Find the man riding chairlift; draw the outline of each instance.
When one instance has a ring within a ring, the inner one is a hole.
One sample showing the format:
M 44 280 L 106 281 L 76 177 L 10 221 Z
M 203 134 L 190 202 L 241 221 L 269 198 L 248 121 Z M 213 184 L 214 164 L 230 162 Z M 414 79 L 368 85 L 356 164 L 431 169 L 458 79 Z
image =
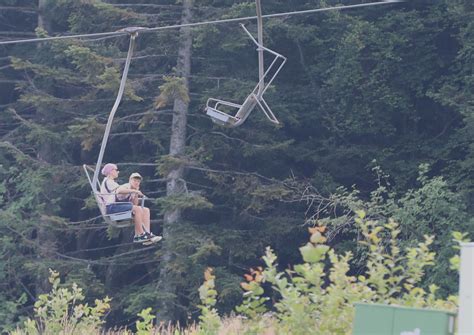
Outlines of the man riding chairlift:
M 100 189 L 101 196 L 105 203 L 105 208 L 106 214 L 111 214 L 131 211 L 133 215 L 133 219 L 135 230 L 135 235 L 133 239 L 133 243 L 140 243 L 147 245 L 158 242 L 163 238 L 153 234 L 150 229 L 150 213 L 149 209 L 138 205 L 138 197 L 144 197 L 144 195 L 139 189 L 139 184 L 136 180 L 141 181 L 142 177 L 137 173 L 131 174 L 130 183 L 120 186 L 115 180 L 119 174 L 118 167 L 114 164 L 108 163 L 103 168 L 101 172 L 105 176 Z

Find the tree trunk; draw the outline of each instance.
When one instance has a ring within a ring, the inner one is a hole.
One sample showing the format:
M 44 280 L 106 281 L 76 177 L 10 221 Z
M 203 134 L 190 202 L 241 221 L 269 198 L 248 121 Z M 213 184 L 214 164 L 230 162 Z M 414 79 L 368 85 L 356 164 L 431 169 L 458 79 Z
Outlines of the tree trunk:
M 50 23 L 44 18 L 45 7 L 47 0 L 39 0 L 38 3 L 38 27 L 45 30 L 45 31 L 49 32 L 51 31 L 50 27 Z
M 175 227 L 180 224 L 182 214 L 182 210 L 178 208 L 171 210 L 165 211 L 164 215 L 163 236 L 164 240 L 163 247 L 164 251 L 161 266 L 159 283 L 158 287 L 161 298 L 158 311 L 157 320 L 162 322 L 173 321 L 178 318 L 178 311 L 175 310 L 177 288 L 175 278 L 175 274 L 171 271 L 173 260 L 172 244 L 174 239 L 174 235 Z M 185 152 L 186 138 L 187 116 L 189 103 L 178 97 L 174 99 L 173 114 L 169 155 L 175 157 L 182 157 Z M 186 87 L 189 88 L 189 78 L 191 70 L 191 64 L 192 42 L 191 29 L 187 27 L 180 28 L 180 41 L 176 71 L 178 76 L 184 78 Z M 168 173 L 167 178 L 167 196 L 177 196 L 184 193 L 186 189 L 186 183 L 183 178 L 184 176 L 184 166 L 180 165 Z M 191 22 L 192 12 L 193 0 L 184 0 L 182 22 L 184 24 Z
M 57 245 L 54 233 L 49 226 L 50 224 L 47 219 L 47 216 L 54 214 L 48 206 L 45 210 L 45 218 L 38 220 L 37 233 L 37 242 L 42 247 L 38 249 L 37 257 L 41 260 L 52 260 L 56 258 Z M 37 159 L 51 164 L 55 164 L 55 152 L 54 145 L 47 141 L 45 141 L 40 147 L 37 153 Z M 36 287 L 36 295 L 42 294 L 49 291 L 50 287 L 48 270 L 44 269 L 46 271 L 38 271 L 35 285 Z M 46 0 L 39 0 L 38 5 L 38 27 L 49 31 L 45 28 L 49 25 L 43 16 Z M 44 192 L 46 198 L 51 198 L 48 194 L 51 190 L 45 187 Z M 42 113 L 37 111 L 37 116 L 40 121 L 43 117 Z M 41 46 L 37 45 L 39 49 Z

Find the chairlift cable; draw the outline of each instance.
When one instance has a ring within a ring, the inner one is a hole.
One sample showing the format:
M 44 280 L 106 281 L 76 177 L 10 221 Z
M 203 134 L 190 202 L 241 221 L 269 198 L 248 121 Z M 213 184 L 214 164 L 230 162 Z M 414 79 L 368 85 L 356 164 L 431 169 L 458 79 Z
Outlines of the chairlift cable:
M 67 255 L 62 253 L 58 251 L 52 251 L 57 257 L 83 263 L 90 265 L 122 265 L 126 266 L 131 264 L 130 262 L 116 263 L 118 259 L 122 261 L 124 256 L 132 255 L 137 253 L 141 253 L 147 250 L 151 250 L 155 248 L 154 246 L 146 246 L 139 249 L 129 251 L 119 254 L 104 258 L 95 260 L 91 260 L 79 258 Z M 38 242 L 27 237 L 22 233 L 16 230 L 10 226 L 6 224 L 6 228 L 18 235 L 22 239 L 29 245 L 35 248 L 45 251 L 51 251 L 45 246 L 44 246 Z M 147 262 L 135 262 L 135 265 L 144 264 Z M 155 260 L 148 262 L 157 262 Z
M 107 266 L 111 265 L 118 266 L 130 266 L 131 262 L 125 262 L 121 263 L 116 260 L 123 260 L 121 257 L 125 254 L 129 255 L 138 253 L 142 253 L 144 251 L 154 249 L 153 245 L 145 248 L 138 249 L 127 253 L 116 255 L 120 257 L 113 256 L 105 258 L 94 260 L 79 258 L 67 255 L 56 251 L 55 254 L 60 258 L 69 260 L 90 265 L 98 265 Z M 133 266 L 134 265 L 144 264 L 146 262 L 133 262 Z M 152 261 L 147 261 L 149 263 L 158 261 L 154 258 Z
M 116 244 L 103 247 L 88 248 L 84 249 L 80 249 L 65 253 L 65 255 L 74 257 L 73 256 L 73 255 L 81 252 L 87 252 L 103 250 L 111 249 L 125 246 L 129 246 L 136 245 L 136 243 L 132 242 L 128 242 L 126 243 Z M 109 257 L 114 257 L 115 255 L 111 256 Z
M 376 2 L 360 4 L 321 8 L 305 10 L 262 15 L 262 18 L 274 18 L 281 17 L 304 14 L 308 14 L 333 10 L 339 10 L 373 6 L 405 2 L 405 0 L 386 0 Z M 108 36 L 119 36 L 126 35 L 129 33 L 123 29 L 119 31 L 111 32 L 95 33 L 72 35 L 55 36 L 51 37 L 27 39 L 18 40 L 0 41 L 0 45 L 18 44 L 22 43 L 41 42 L 77 38 L 103 37 Z M 173 25 L 150 28 L 141 27 L 135 31 L 142 33 L 152 32 L 156 31 L 186 27 L 194 27 L 212 24 L 215 24 L 237 22 L 258 19 L 258 16 L 250 16 L 246 17 L 243 17 L 199 22 Z

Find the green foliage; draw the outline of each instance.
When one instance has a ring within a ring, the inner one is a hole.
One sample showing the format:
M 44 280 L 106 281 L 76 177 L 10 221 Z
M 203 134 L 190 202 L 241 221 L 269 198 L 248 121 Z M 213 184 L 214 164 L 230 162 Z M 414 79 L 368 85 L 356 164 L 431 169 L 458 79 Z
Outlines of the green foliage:
M 72 45 L 65 51 L 65 55 L 72 58 L 72 64 L 74 64 L 79 71 L 89 77 L 86 79 L 92 79 L 96 78 L 97 74 L 104 72 L 104 63 L 110 63 L 110 61 L 94 53 L 88 48 L 81 46 L 76 45 Z
M 148 308 L 143 310 L 138 314 L 139 317 L 143 319 L 143 321 L 137 321 L 136 324 L 137 331 L 136 334 L 139 335 L 150 335 L 153 327 L 153 320 L 155 316 L 150 314 L 152 310 L 151 308 Z
M 76 124 L 69 126 L 69 129 L 72 136 L 77 137 L 81 139 L 81 145 L 84 151 L 90 151 L 96 143 L 98 143 L 102 138 L 102 134 L 105 129 L 105 125 L 99 124 L 95 118 L 89 118 L 87 119 L 83 119 L 77 120 Z
M 259 334 L 268 329 L 268 325 L 265 322 L 265 312 L 267 312 L 267 307 L 266 305 L 270 298 L 264 296 L 264 291 L 261 285 L 264 278 L 262 272 L 263 269 L 259 267 L 258 269 L 251 269 L 250 274 L 245 275 L 246 282 L 241 283 L 241 287 L 245 291 L 243 295 L 244 298 L 242 304 L 235 307 L 235 311 L 247 317 L 251 320 L 249 326 L 249 333 Z
M 158 164 L 157 172 L 161 175 L 163 176 L 167 176 L 169 172 L 186 164 L 189 163 L 186 159 L 187 158 L 173 156 L 169 155 L 162 155 L 157 162 Z
M 16 315 L 21 307 L 26 302 L 27 298 L 26 294 L 21 295 L 17 301 L 13 301 L 7 294 L 0 294 L 0 332 L 5 333 L 13 331 L 15 327 L 14 327 Z
M 73 32 L 88 32 L 105 31 L 112 21 L 125 25 L 125 23 L 131 19 L 136 19 L 136 16 L 129 12 L 115 7 L 110 4 L 97 0 L 83 0 L 79 1 L 67 0 L 61 0 L 57 1 L 47 1 L 46 16 L 53 26 L 57 26 L 58 28 L 67 29 Z
M 158 109 L 167 105 L 172 101 L 178 98 L 182 100 L 183 102 L 188 103 L 190 102 L 189 94 L 187 88 L 185 84 L 185 78 L 165 76 L 164 79 L 165 83 L 159 87 L 160 93 L 155 102 L 157 110 Z
M 69 84 L 76 84 L 78 85 L 83 83 L 83 79 L 75 76 L 73 72 L 67 69 L 55 69 L 39 64 L 35 64 L 31 62 L 12 57 L 11 60 L 11 65 L 14 69 L 19 70 L 28 70 L 40 77 L 53 77 L 57 80 Z M 28 102 L 28 100 L 24 100 L 24 102 Z
M 107 67 L 97 78 L 99 83 L 97 86 L 98 89 L 114 92 L 118 92 L 117 91 L 120 85 L 121 74 L 116 68 L 112 67 Z M 137 101 L 141 101 L 142 99 L 134 93 L 134 92 L 129 86 L 126 87 L 124 95 L 132 100 Z
M 456 309 L 455 296 L 444 300 L 436 297 L 437 286 L 431 285 L 427 291 L 420 287 L 426 268 L 433 265 L 434 253 L 428 249 L 434 238 L 426 236 L 417 246 L 403 250 L 398 245 L 399 225 L 392 221 L 385 223 L 366 219 L 366 213 L 360 209 L 355 220 L 363 238 L 360 243 L 368 252 L 365 274 L 355 277 L 349 275 L 351 254 L 338 255 L 333 249 L 326 245 L 325 226 L 309 227 L 310 240 L 300 251 L 305 261 L 283 272 L 277 269 L 277 257 L 271 248 L 267 248 L 264 258 L 265 268 L 252 269 L 241 286 L 244 290 L 244 303 L 236 309 L 250 318 L 246 322 L 236 318 L 228 320 L 220 318 L 215 308 L 218 294 L 215 288 L 215 278 L 210 267 L 204 273 L 204 282 L 199 289 L 201 315 L 198 327 L 187 330 L 174 330 L 172 334 L 204 334 L 209 335 L 221 333 L 225 329 L 227 334 L 257 334 L 272 328 L 276 333 L 295 334 L 316 331 L 321 334 L 345 334 L 351 331 L 355 303 L 360 301 L 452 310 Z M 22 328 L 17 328 L 11 335 L 53 333 L 75 334 L 80 333 L 99 334 L 105 312 L 109 307 L 110 299 L 97 300 L 94 308 L 80 302 L 84 299 L 81 288 L 74 284 L 71 289 L 60 287 L 59 273 L 51 270 L 50 282 L 52 286 L 51 292 L 40 296 L 35 305 L 36 322 L 29 318 Z M 136 322 L 137 334 L 144 335 L 154 333 L 152 309 L 148 308 L 137 315 L 142 319 Z M 264 291 L 262 287 L 263 283 L 269 283 L 277 294 L 275 306 L 276 312 L 269 318 L 266 314 Z M 465 240 L 465 234 L 454 233 L 455 240 Z M 122 330 L 119 334 L 130 334 Z
M 458 244 L 470 242 L 470 240 L 467 233 L 462 233 L 457 231 L 453 231 L 455 232 L 452 232 L 453 241 L 457 243 Z M 460 255 L 456 254 L 449 260 L 450 262 L 450 268 L 453 270 L 458 271 L 460 270 L 461 260 Z M 454 245 L 453 248 L 459 251 L 461 247 L 458 245 Z
M 282 272 L 277 269 L 277 257 L 272 249 L 268 247 L 264 256 L 265 268 L 258 268 L 245 276 L 246 282 L 241 284 L 244 291 L 244 303 L 237 307 L 237 311 L 249 317 L 249 320 L 239 326 L 242 334 L 260 333 L 267 328 L 262 328 L 266 311 L 263 284 L 268 282 L 277 294 L 274 306 L 276 310 L 273 316 L 276 320 L 270 324 L 276 333 L 293 334 L 311 333 L 315 331 L 319 334 L 347 334 L 351 331 L 355 302 L 370 302 L 456 311 L 456 298 L 452 296 L 445 300 L 437 298 L 437 285 L 431 285 L 427 291 L 421 287 L 426 269 L 433 266 L 435 254 L 429 249 L 434 237 L 427 236 L 414 247 L 404 249 L 399 246 L 400 226 L 392 220 L 386 223 L 367 219 L 365 211 L 359 210 L 355 221 L 363 238 L 360 243 L 367 251 L 365 271 L 356 277 L 349 275 L 351 271 L 350 264 L 352 254 L 348 252 L 340 256 L 326 244 L 326 239 L 323 235 L 326 230 L 326 226 L 318 226 L 308 229 L 311 235 L 310 240 L 300 251 L 304 262 Z M 200 289 L 200 297 L 203 302 L 200 329 L 207 334 L 215 334 L 220 325 L 217 313 L 212 307 L 215 303 L 214 277 L 207 269 L 204 283 Z M 463 237 L 461 233 L 456 233 L 456 238 Z M 221 327 L 226 322 L 221 320 Z
M 199 316 L 200 322 L 199 327 L 198 334 L 206 335 L 210 335 L 217 334 L 218 330 L 220 326 L 220 319 L 216 309 L 214 307 L 216 303 L 217 292 L 215 289 L 215 276 L 212 274 L 213 270 L 209 267 L 205 272 L 204 276 L 205 280 L 199 289 L 199 296 L 201 301 L 201 305 L 199 307 L 201 311 L 201 315 Z
M 348 191 L 341 188 L 333 197 L 333 202 L 344 215 L 322 219 L 321 222 L 328 226 L 331 235 L 336 232 L 348 237 L 359 233 L 357 226 L 348 223 L 352 223 L 352 217 L 357 215 L 358 208 L 364 208 L 366 214 L 369 219 L 391 218 L 400 224 L 400 229 L 396 231 L 402 247 L 412 247 L 427 236 L 437 236 L 432 245 L 433 250 L 438 256 L 438 261 L 430 268 L 426 286 L 436 282 L 441 288 L 444 295 L 457 292 L 455 273 L 445 273 L 454 254 L 453 245 L 449 232 L 459 230 L 469 232 L 472 220 L 469 215 L 462 195 L 454 191 L 443 177 L 428 177 L 429 166 L 421 164 L 418 179 L 418 184 L 413 188 L 400 195 L 393 188 L 388 181 L 389 177 L 382 172 L 379 167 L 373 168 L 378 176 L 377 180 L 378 186 L 370 195 L 370 200 L 366 203 L 357 190 Z M 367 256 L 354 245 L 347 247 L 353 250 L 357 250 L 357 262 Z
M 79 303 L 85 299 L 82 290 L 74 283 L 70 289 L 60 287 L 59 273 L 50 270 L 51 275 L 49 280 L 52 285 L 51 293 L 47 294 L 39 295 L 38 300 L 35 304 L 35 320 L 29 319 L 24 322 L 24 327 L 16 329 L 11 335 L 19 335 L 26 334 L 30 335 L 41 334 L 57 334 L 62 333 L 66 334 L 83 333 L 87 333 L 92 334 L 99 331 L 104 322 L 103 318 L 110 305 L 109 306 L 110 299 L 107 297 L 101 300 L 97 299 L 94 306 Z
M 400 232 L 399 225 L 392 221 L 385 223 L 377 221 L 366 220 L 364 211 L 360 211 L 356 220 L 357 225 L 363 237 L 361 244 L 366 248 L 368 253 L 365 273 L 356 277 L 348 275 L 352 256 L 350 252 L 338 256 L 334 250 L 325 244 L 325 239 L 321 233 L 326 227 L 310 228 L 311 240 L 300 251 L 305 262 L 283 272 L 278 271 L 276 262 L 277 258 L 273 251 L 268 247 L 264 258 L 266 268 L 262 271 L 263 279 L 251 282 L 259 287 L 261 281 L 271 283 L 279 298 L 275 305 L 279 322 L 278 329 L 284 333 L 308 333 L 315 329 L 322 334 L 345 334 L 350 332 L 353 315 L 353 304 L 359 301 L 384 303 L 408 306 L 437 308 L 455 310 L 454 297 L 444 300 L 436 298 L 437 287 L 433 285 L 426 291 L 420 287 L 426 268 L 433 265 L 434 253 L 428 249 L 434 238 L 428 236 L 415 247 L 400 250 L 398 236 Z M 246 294 L 257 290 L 247 285 L 245 285 Z

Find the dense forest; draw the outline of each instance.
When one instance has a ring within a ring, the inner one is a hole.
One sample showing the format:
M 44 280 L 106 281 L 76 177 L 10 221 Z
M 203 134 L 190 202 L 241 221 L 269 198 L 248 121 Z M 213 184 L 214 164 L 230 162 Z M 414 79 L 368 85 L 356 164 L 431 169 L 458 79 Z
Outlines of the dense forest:
M 83 288 L 86 302 L 107 296 L 113 299 L 105 319 L 108 327 L 132 326 L 141 310 L 151 307 L 158 320 L 188 322 L 199 318 L 199 291 L 206 268 L 213 267 L 216 278 L 216 309 L 223 315 L 231 313 L 242 301 L 242 275 L 264 264 L 262 258 L 268 245 L 278 256 L 279 271 L 303 261 L 298 249 L 308 241 L 308 227 L 324 227 L 328 245 L 339 253 L 352 252 L 350 275 L 364 272 L 368 253 L 358 242 L 364 233 L 356 223 L 359 211 L 370 220 L 393 220 L 400 226 L 396 240 L 402 248 L 411 248 L 433 235 L 432 248 L 437 257 L 420 284 L 426 288 L 436 282 L 441 298 L 457 292 L 457 272 L 448 270 L 450 258 L 456 253 L 451 232 L 458 231 L 472 238 L 474 201 L 474 3 L 469 0 L 416 0 L 399 3 L 264 19 L 264 45 L 287 57 L 287 62 L 265 97 L 281 124 L 273 125 L 256 109 L 240 128 L 224 128 L 211 122 L 203 110 L 209 96 L 242 103 L 259 79 L 256 47 L 236 22 L 161 30 L 138 34 L 123 101 L 118 109 L 103 161 L 116 163 L 120 170 L 119 182 L 126 183 L 131 172 L 139 172 L 144 178 L 142 187 L 152 214 L 152 230 L 164 236 L 162 243 L 147 247 L 132 244 L 133 228 L 109 228 L 100 216 L 81 165 L 95 165 L 107 120 L 116 96 L 130 39 L 125 35 L 0 45 L 0 332 L 9 332 L 31 315 L 39 295 L 50 290 L 50 268 L 58 272 L 64 286 L 74 283 Z M 156 27 L 256 15 L 254 1 L 208 0 L 0 0 L 0 41 L 50 36 L 110 32 L 130 26 Z M 367 0 L 261 0 L 264 14 L 287 12 L 371 2 Z M 256 20 L 241 22 L 256 35 Z

